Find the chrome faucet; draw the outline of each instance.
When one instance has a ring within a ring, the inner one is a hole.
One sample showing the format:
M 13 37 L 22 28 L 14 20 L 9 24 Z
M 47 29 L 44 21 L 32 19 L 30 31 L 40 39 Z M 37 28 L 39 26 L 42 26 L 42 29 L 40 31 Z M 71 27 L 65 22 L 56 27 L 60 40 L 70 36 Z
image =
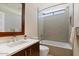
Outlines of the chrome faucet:
M 12 42 L 15 42 L 16 40 L 16 35 L 13 35 L 12 38 Z
M 28 39 L 27 38 L 27 35 L 24 35 L 24 40 Z

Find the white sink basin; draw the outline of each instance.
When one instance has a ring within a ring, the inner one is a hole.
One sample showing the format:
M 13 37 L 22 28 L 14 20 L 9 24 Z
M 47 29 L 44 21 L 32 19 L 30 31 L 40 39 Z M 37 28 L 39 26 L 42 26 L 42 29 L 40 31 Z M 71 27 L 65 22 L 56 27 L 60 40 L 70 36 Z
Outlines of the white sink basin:
M 19 41 L 13 42 L 7 45 L 10 47 L 14 47 L 18 45 L 20 45 L 28 42 L 26 41 L 22 40 L 24 41 Z

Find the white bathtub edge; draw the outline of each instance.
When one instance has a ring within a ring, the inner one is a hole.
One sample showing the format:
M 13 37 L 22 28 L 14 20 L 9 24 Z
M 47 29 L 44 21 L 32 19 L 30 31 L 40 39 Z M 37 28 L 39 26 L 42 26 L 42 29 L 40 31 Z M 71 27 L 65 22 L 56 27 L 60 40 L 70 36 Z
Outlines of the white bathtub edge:
M 72 46 L 68 43 L 58 42 L 54 41 L 42 40 L 40 43 L 40 44 L 52 46 L 63 48 L 72 50 Z

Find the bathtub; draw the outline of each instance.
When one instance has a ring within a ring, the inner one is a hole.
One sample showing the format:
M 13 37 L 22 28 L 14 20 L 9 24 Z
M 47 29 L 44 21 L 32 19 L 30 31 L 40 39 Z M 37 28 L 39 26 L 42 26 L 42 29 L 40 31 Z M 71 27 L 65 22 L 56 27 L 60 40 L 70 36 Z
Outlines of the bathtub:
M 48 46 L 49 48 L 49 55 L 60 56 L 72 56 L 73 55 L 72 46 L 68 43 L 64 42 L 60 42 L 47 40 L 41 40 L 40 43 L 42 45 Z

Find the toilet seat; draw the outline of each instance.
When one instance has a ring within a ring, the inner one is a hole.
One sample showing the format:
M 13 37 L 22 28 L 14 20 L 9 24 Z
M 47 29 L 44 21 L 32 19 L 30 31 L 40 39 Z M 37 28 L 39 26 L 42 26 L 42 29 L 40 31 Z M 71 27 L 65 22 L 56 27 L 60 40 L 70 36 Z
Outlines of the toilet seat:
M 40 45 L 40 56 L 47 56 L 48 55 L 49 49 L 47 46 Z
M 40 50 L 47 50 L 50 49 L 46 46 L 40 45 Z

